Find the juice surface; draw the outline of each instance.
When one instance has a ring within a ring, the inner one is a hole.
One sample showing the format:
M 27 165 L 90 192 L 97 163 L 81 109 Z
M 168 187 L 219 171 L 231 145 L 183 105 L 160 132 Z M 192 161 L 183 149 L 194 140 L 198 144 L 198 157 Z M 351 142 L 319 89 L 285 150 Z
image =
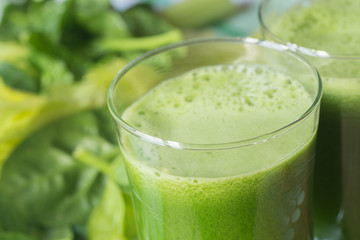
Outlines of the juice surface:
M 285 12 L 282 16 L 280 20 L 276 22 L 276 25 L 271 25 L 270 29 L 275 35 L 281 39 L 289 42 L 298 44 L 300 46 L 308 48 L 326 51 L 334 55 L 360 55 L 360 50 L 359 46 L 360 40 L 360 34 L 359 29 L 360 19 L 357 12 L 360 8 L 360 0 L 304 0 L 302 1 L 297 1 L 299 4 Z
M 273 140 L 245 147 L 219 150 L 182 150 L 150 144 L 136 137 L 123 136 L 122 142 L 134 200 L 140 231 L 140 239 L 222 239 L 226 240 L 237 239 L 307 239 L 311 234 L 309 207 L 309 184 L 313 155 L 313 120 L 304 122 Z M 288 76 L 265 67 L 239 64 L 207 67 L 200 68 L 163 82 L 132 105 L 123 113 L 123 119 L 144 133 L 167 140 L 186 143 L 213 144 L 225 143 L 254 138 L 276 130 L 298 119 L 312 104 L 312 98 L 300 83 Z

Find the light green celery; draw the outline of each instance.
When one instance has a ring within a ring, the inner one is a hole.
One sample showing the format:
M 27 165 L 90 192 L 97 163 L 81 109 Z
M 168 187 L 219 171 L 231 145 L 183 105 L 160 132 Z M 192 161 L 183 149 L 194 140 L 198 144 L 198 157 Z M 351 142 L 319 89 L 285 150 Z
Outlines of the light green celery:
M 50 122 L 63 116 L 69 115 L 85 109 L 89 109 L 98 108 L 106 105 L 106 95 L 110 82 L 116 74 L 118 70 L 127 63 L 123 60 L 115 57 L 114 59 L 98 65 L 92 69 L 86 74 L 81 82 L 70 85 L 56 86 L 56 88 L 49 89 L 49 92 L 45 95 L 37 95 L 18 91 L 8 88 L 0 79 L 0 117 L 0 155 L 0 170 L 5 160 L 17 145 L 31 133 Z
M 113 51 L 126 52 L 144 50 L 150 50 L 159 47 L 163 45 L 168 44 L 182 40 L 182 34 L 180 30 L 176 29 L 158 35 L 152 36 L 143 37 L 129 38 L 121 38 L 123 39 L 115 38 L 106 38 L 98 41 L 95 45 L 98 48 L 102 50 Z

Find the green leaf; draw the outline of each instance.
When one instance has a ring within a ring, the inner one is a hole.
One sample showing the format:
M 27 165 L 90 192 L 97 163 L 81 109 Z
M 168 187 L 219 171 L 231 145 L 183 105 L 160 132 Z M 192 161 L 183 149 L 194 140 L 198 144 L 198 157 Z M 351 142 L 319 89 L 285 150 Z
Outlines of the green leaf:
M 69 17 L 71 10 L 73 0 L 67 0 L 65 1 L 44 1 L 39 3 L 35 2 L 32 2 L 29 7 L 27 12 L 29 21 L 31 27 L 31 31 L 41 33 L 47 37 L 53 43 L 59 44 L 64 33 L 64 27 L 67 21 L 69 21 Z
M 74 240 L 84 239 L 86 222 L 93 228 L 87 228 L 90 239 L 125 239 L 124 233 L 134 235 L 132 208 L 127 199 L 125 206 L 118 184 L 127 187 L 127 180 L 123 160 L 116 143 L 115 130 L 107 110 L 87 111 L 105 107 L 109 84 L 116 74 L 130 59 L 124 59 L 125 55 L 132 56 L 162 45 L 182 40 L 182 34 L 156 16 L 149 10 L 129 13 L 126 18 L 111 8 L 108 0 L 67 0 L 63 1 L 45 0 L 20 0 L 14 1 L 0 0 L 11 4 L 1 9 L 4 17 L 0 25 L 0 39 L 8 41 L 0 43 L 0 74 L 0 99 L 0 240 L 5 236 L 13 240 L 34 240 Z M 153 66 L 142 66 L 122 80 L 120 87 L 126 90 L 122 100 L 125 106 L 141 95 L 158 80 L 158 75 Z M 105 178 L 110 178 L 110 183 L 105 183 Z M 91 220 L 87 220 L 91 213 Z M 123 58 L 114 58 L 119 55 Z
M 0 40 L 14 40 L 19 38 L 22 33 L 27 31 L 29 25 L 29 21 L 25 12 L 26 12 L 23 3 L 27 0 L 12 1 L 14 0 L 1 0 L 0 7 L 0 12 L 2 19 L 0 19 Z
M 39 32 L 31 32 L 26 39 L 26 42 L 24 39 L 24 44 L 30 46 L 28 47 L 32 50 L 32 54 L 30 60 L 35 62 L 42 71 L 47 72 L 52 71 L 51 66 L 46 69 L 42 68 L 47 65 L 38 61 L 39 57 L 41 59 L 46 57 L 52 62 L 59 62 L 64 66 L 61 68 L 67 68 L 66 71 L 71 73 L 76 77 L 81 77 L 89 66 L 92 59 L 87 55 L 90 55 L 86 53 L 91 52 L 90 48 L 85 54 L 82 50 L 81 52 L 70 48 L 66 45 L 62 43 L 54 43 L 50 40 L 48 36 L 43 33 Z M 87 44 L 82 42 L 78 49 L 82 49 Z M 75 41 L 75 35 L 71 33 L 68 33 L 72 35 L 71 39 Z M 72 46 L 72 47 L 76 48 L 76 46 Z
M 135 37 L 141 37 L 157 35 L 176 29 L 173 26 L 159 16 L 155 14 L 151 8 L 147 5 L 139 5 L 130 9 L 123 13 L 123 17 L 129 27 L 130 31 L 132 32 Z
M 34 92 L 34 93 L 38 92 L 39 88 L 37 80 L 33 78 L 21 70 L 17 68 L 13 65 L 9 63 L 4 62 L 0 62 L 0 76 L 3 80 L 6 85 L 14 89 L 22 90 L 23 91 Z
M 27 235 L 21 234 L 23 233 L 9 232 L 0 232 L 0 240 L 36 240 L 36 239 L 31 237 Z
M 82 147 L 78 147 L 80 148 L 77 148 L 74 154 L 75 159 L 76 159 L 81 162 L 98 170 L 108 176 L 114 177 L 112 175 L 110 165 L 103 161 L 104 160 L 100 158 L 94 154 Z
M 23 233 L 30 232 L 30 227 L 28 224 L 26 217 L 23 212 L 18 209 L 15 205 L 13 200 L 11 199 L 6 198 L 6 194 L 0 198 L 0 226 L 1 224 L 0 234 L 4 231 L 12 231 L 21 232 Z
M 115 58 L 99 64 L 91 69 L 83 78 L 79 83 L 68 85 L 63 85 L 50 88 L 46 95 L 37 95 L 16 91 L 6 86 L 0 78 L 0 117 L 0 154 L 0 173 L 1 171 L 1 165 L 19 143 L 36 130 L 57 119 L 87 109 L 95 109 L 106 105 L 106 95 L 110 83 L 119 69 L 126 64 L 122 59 Z
M 75 9 L 76 7 L 75 16 L 76 20 L 85 28 L 90 32 L 98 37 L 100 36 L 104 36 L 120 38 L 127 37 L 131 36 L 127 26 L 121 15 L 113 10 L 110 6 L 110 2 L 107 0 L 77 0 L 75 3 Z
M 35 93 L 39 92 L 40 89 L 38 77 L 38 73 L 35 68 L 29 60 L 30 53 L 29 49 L 20 44 L 13 41 L 7 42 L 0 42 L 0 78 L 2 78 L 4 83 L 9 87 L 23 91 Z
M 105 222 L 109 221 L 110 213 L 113 214 L 114 228 L 106 228 L 100 225 L 94 229 L 96 235 L 98 231 L 108 232 L 109 238 L 120 240 L 125 230 L 120 230 L 114 226 L 124 226 L 124 215 L 128 219 L 126 225 L 133 225 L 132 211 L 127 202 L 125 207 L 119 185 L 108 182 L 118 181 L 119 174 L 123 174 L 122 178 L 126 178 L 121 154 L 118 147 L 101 137 L 101 126 L 104 120 L 108 122 L 111 116 L 103 109 L 94 111 L 86 111 L 58 121 L 38 131 L 20 145 L 8 159 L 4 166 L 4 172 L 0 179 L 0 225 L 6 231 L 14 231 L 35 236 L 42 240 L 71 240 L 75 235 L 72 227 L 85 225 L 89 216 L 101 216 Z M 105 191 L 105 175 L 109 177 Z M 102 117 L 98 118 L 100 112 Z M 116 186 L 115 191 L 112 185 Z
M 37 148 L 24 150 L 21 154 L 15 154 L 7 161 L 3 175 L 0 184 L 0 195 L 9 199 L 13 199 L 13 206 L 27 221 L 29 225 L 35 224 L 39 226 L 50 227 L 56 227 L 71 224 L 81 223 L 85 221 L 90 210 L 95 206 L 101 192 L 102 178 L 95 169 L 85 167 L 75 162 L 65 153 L 55 148 L 51 147 L 46 149 L 42 148 Z M 16 230 L 16 226 L 7 224 L 14 224 L 14 222 L 8 222 L 7 216 L 1 216 L 3 223 L 7 229 Z
M 88 222 L 87 229 L 88 236 L 89 240 L 101 240 L 105 239 L 110 240 L 126 240 L 124 229 L 125 209 L 125 203 L 121 192 L 119 188 L 115 183 L 110 180 L 108 180 L 103 198 L 101 202 L 94 210 L 91 214 Z
M 74 235 L 71 228 L 69 227 L 58 227 L 60 228 L 55 228 L 47 229 L 41 233 L 40 239 L 43 240 L 72 240 L 74 239 Z
M 0 223 L 7 230 L 28 232 L 27 227 L 59 228 L 74 224 L 84 224 L 93 207 L 97 205 L 103 192 L 104 178 L 95 168 L 89 167 L 72 158 L 72 153 L 77 146 L 91 146 L 100 151 L 107 151 L 103 146 L 106 141 L 98 137 L 98 123 L 96 117 L 90 112 L 84 112 L 55 123 L 39 131 L 28 139 L 10 156 L 5 165 L 3 174 L 0 180 L 0 208 L 4 214 L 0 214 Z M 14 216 L 19 216 L 20 220 L 25 223 L 20 225 Z M 70 143 L 66 142 L 71 137 L 75 138 Z M 3 201 L 7 199 L 12 201 Z
M 46 55 L 40 54 L 32 55 L 30 60 L 36 65 L 40 72 L 40 89 L 42 93 L 46 93 L 50 89 L 58 87 L 62 85 L 70 85 L 75 81 L 74 76 L 69 70 L 64 62 L 58 59 L 55 59 Z
M 108 108 L 102 108 L 94 111 L 94 113 L 99 122 L 100 136 L 101 136 L 108 141 L 113 144 L 116 145 L 118 144 L 116 133 L 116 127 L 114 121 L 111 116 L 109 112 Z
M 115 35 L 106 34 L 103 38 L 96 40 L 93 45 L 98 51 L 123 52 L 137 52 L 151 50 L 160 46 L 180 41 L 183 37 L 181 31 L 175 28 L 153 12 L 150 8 L 145 5 L 141 5 L 132 8 L 122 14 L 122 17 L 125 21 L 133 36 L 124 37 L 120 38 Z M 108 18 L 110 18 L 109 14 Z

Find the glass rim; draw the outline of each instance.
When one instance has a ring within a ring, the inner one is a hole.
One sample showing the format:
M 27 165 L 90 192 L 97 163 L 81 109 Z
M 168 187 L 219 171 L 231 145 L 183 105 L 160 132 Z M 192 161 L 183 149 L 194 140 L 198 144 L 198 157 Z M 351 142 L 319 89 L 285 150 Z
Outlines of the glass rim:
M 272 37 L 271 38 L 275 40 L 281 44 L 286 46 L 292 51 L 309 56 L 313 57 L 324 58 L 340 59 L 347 60 L 360 60 L 360 55 L 344 54 L 334 54 L 328 51 L 323 50 L 319 49 L 315 49 L 301 46 L 294 43 L 289 42 L 279 37 L 272 32 L 269 28 L 263 16 L 265 14 L 263 14 L 269 2 L 274 1 L 272 0 L 262 0 L 258 8 L 257 12 L 260 25 L 261 29 L 268 35 Z
M 322 94 L 322 83 L 321 78 L 316 68 L 304 57 L 290 50 L 287 46 L 268 41 L 248 37 L 244 38 L 240 37 L 208 37 L 204 38 L 199 38 L 181 41 L 176 43 L 166 45 L 147 52 L 138 57 L 119 70 L 115 77 L 112 81 L 109 88 L 107 98 L 107 102 L 109 110 L 115 121 L 125 130 L 131 134 L 147 142 L 170 148 L 185 150 L 221 150 L 244 147 L 267 142 L 279 136 L 295 127 L 313 113 L 319 104 Z M 121 117 L 115 106 L 113 93 L 115 88 L 125 74 L 140 63 L 149 58 L 160 53 L 180 47 L 204 43 L 210 43 L 213 42 L 229 42 L 241 44 L 251 44 L 281 52 L 283 52 L 295 58 L 301 63 L 306 65 L 312 73 L 313 77 L 317 79 L 318 87 L 315 99 L 309 108 L 299 117 L 290 123 L 273 131 L 251 138 L 243 140 L 220 143 L 213 143 L 209 144 L 205 143 L 198 144 L 173 141 L 152 136 L 143 132 L 142 132 L 129 124 Z

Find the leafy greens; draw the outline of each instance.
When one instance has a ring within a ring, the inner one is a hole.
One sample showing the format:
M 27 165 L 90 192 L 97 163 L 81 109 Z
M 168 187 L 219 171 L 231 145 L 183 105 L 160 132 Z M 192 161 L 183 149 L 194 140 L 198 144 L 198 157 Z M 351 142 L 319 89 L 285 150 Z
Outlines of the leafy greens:
M 130 11 L 121 14 L 114 11 L 107 0 L 68 0 L 60 1 L 50 0 L 38 1 L 24 0 L 5 5 L 2 10 L 3 16 L 0 26 L 0 107 L 0 160 L 0 173 L 2 164 L 17 145 L 31 133 L 50 122 L 62 117 L 87 109 L 94 109 L 105 105 L 107 88 L 118 70 L 122 67 L 131 59 L 147 50 L 169 43 L 181 40 L 181 32 L 165 22 L 157 16 L 146 6 L 138 6 Z M 139 25 L 150 21 L 145 33 L 139 36 Z M 129 81 L 130 89 L 138 89 L 138 83 Z M 146 76 L 146 72 L 140 74 Z
M 107 90 L 117 71 L 135 57 L 150 49 L 181 40 L 182 36 L 181 32 L 160 18 L 146 5 L 137 6 L 123 13 L 115 12 L 107 0 L 1 0 L 0 8 L 0 240 L 101 240 L 105 238 L 111 240 L 131 239 L 135 235 L 134 218 L 131 202 L 128 195 L 122 191 L 127 182 L 123 159 L 116 143 L 115 130 L 110 116 L 105 108 Z M 146 87 L 138 81 L 145 76 L 150 79 L 156 79 L 156 71 L 151 67 L 138 70 L 122 82 L 122 88 L 127 89 L 129 94 L 140 94 Z M 158 64 L 169 64 L 171 57 L 165 57 Z
M 112 136 L 107 139 L 110 129 L 105 130 L 101 127 L 105 116 L 110 119 L 106 109 L 81 112 L 64 119 L 58 121 L 53 124 L 43 128 L 24 141 L 11 155 L 4 165 L 4 169 L 0 182 L 0 224 L 5 231 L 32 236 L 38 239 L 74 239 L 74 227 L 87 229 L 85 236 L 95 240 L 99 239 L 109 233 L 109 239 L 126 239 L 124 226 L 125 216 L 125 204 L 119 183 L 115 177 L 117 171 L 122 171 L 122 159 L 117 145 Z

